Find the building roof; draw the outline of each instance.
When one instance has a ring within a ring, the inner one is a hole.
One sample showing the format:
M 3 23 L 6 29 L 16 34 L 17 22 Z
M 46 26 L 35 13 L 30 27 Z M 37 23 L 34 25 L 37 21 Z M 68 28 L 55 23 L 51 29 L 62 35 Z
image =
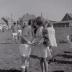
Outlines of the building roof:
M 72 14 L 70 13 L 66 13 L 64 17 L 63 17 L 61 21 L 67 21 L 72 20 Z
M 69 15 L 72 19 L 72 13 L 69 13 Z

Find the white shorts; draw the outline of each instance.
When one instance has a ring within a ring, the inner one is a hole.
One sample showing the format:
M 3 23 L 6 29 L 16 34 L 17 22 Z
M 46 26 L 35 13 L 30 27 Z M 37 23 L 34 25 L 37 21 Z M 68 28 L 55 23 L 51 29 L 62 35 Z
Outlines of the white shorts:
M 13 38 L 17 39 L 17 33 L 12 33 Z
M 17 33 L 12 33 L 13 36 L 17 36 Z
M 18 30 L 18 32 L 21 36 L 22 33 L 22 30 Z
M 21 44 L 19 48 L 20 52 L 21 55 L 25 57 L 30 55 L 31 51 L 31 49 L 28 44 Z

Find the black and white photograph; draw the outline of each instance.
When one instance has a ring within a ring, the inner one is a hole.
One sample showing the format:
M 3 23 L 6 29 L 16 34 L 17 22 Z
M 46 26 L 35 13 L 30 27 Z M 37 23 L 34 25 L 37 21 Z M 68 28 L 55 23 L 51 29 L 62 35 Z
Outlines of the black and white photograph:
M 0 0 L 0 72 L 72 72 L 72 0 Z

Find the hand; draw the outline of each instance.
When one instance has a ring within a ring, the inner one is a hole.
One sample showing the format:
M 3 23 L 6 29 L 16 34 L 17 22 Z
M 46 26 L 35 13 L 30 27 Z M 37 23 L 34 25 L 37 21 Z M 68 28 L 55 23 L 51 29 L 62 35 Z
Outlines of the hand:
M 31 44 L 30 40 L 29 42 L 28 40 L 28 44 Z

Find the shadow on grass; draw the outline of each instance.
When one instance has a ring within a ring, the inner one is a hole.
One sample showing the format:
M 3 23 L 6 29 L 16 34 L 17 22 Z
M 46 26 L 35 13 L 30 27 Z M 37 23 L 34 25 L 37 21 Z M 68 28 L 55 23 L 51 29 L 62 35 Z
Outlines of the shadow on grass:
M 65 72 L 62 70 L 58 70 L 60 71 L 52 71 L 55 72 Z
M 72 58 L 72 55 L 63 54 L 61 55 L 57 55 L 57 56 L 65 58 Z
M 0 72 L 23 72 L 20 70 L 11 69 L 9 70 L 1 70 L 0 68 Z
M 49 60 L 48 63 L 50 63 L 54 62 L 58 64 L 72 64 L 72 61 L 66 60 L 67 59 L 72 59 L 72 55 L 63 54 L 59 54 Z M 61 57 L 65 60 L 60 60 L 56 58 L 59 57 Z
M 72 53 L 72 52 L 68 51 L 64 51 L 64 53 Z

